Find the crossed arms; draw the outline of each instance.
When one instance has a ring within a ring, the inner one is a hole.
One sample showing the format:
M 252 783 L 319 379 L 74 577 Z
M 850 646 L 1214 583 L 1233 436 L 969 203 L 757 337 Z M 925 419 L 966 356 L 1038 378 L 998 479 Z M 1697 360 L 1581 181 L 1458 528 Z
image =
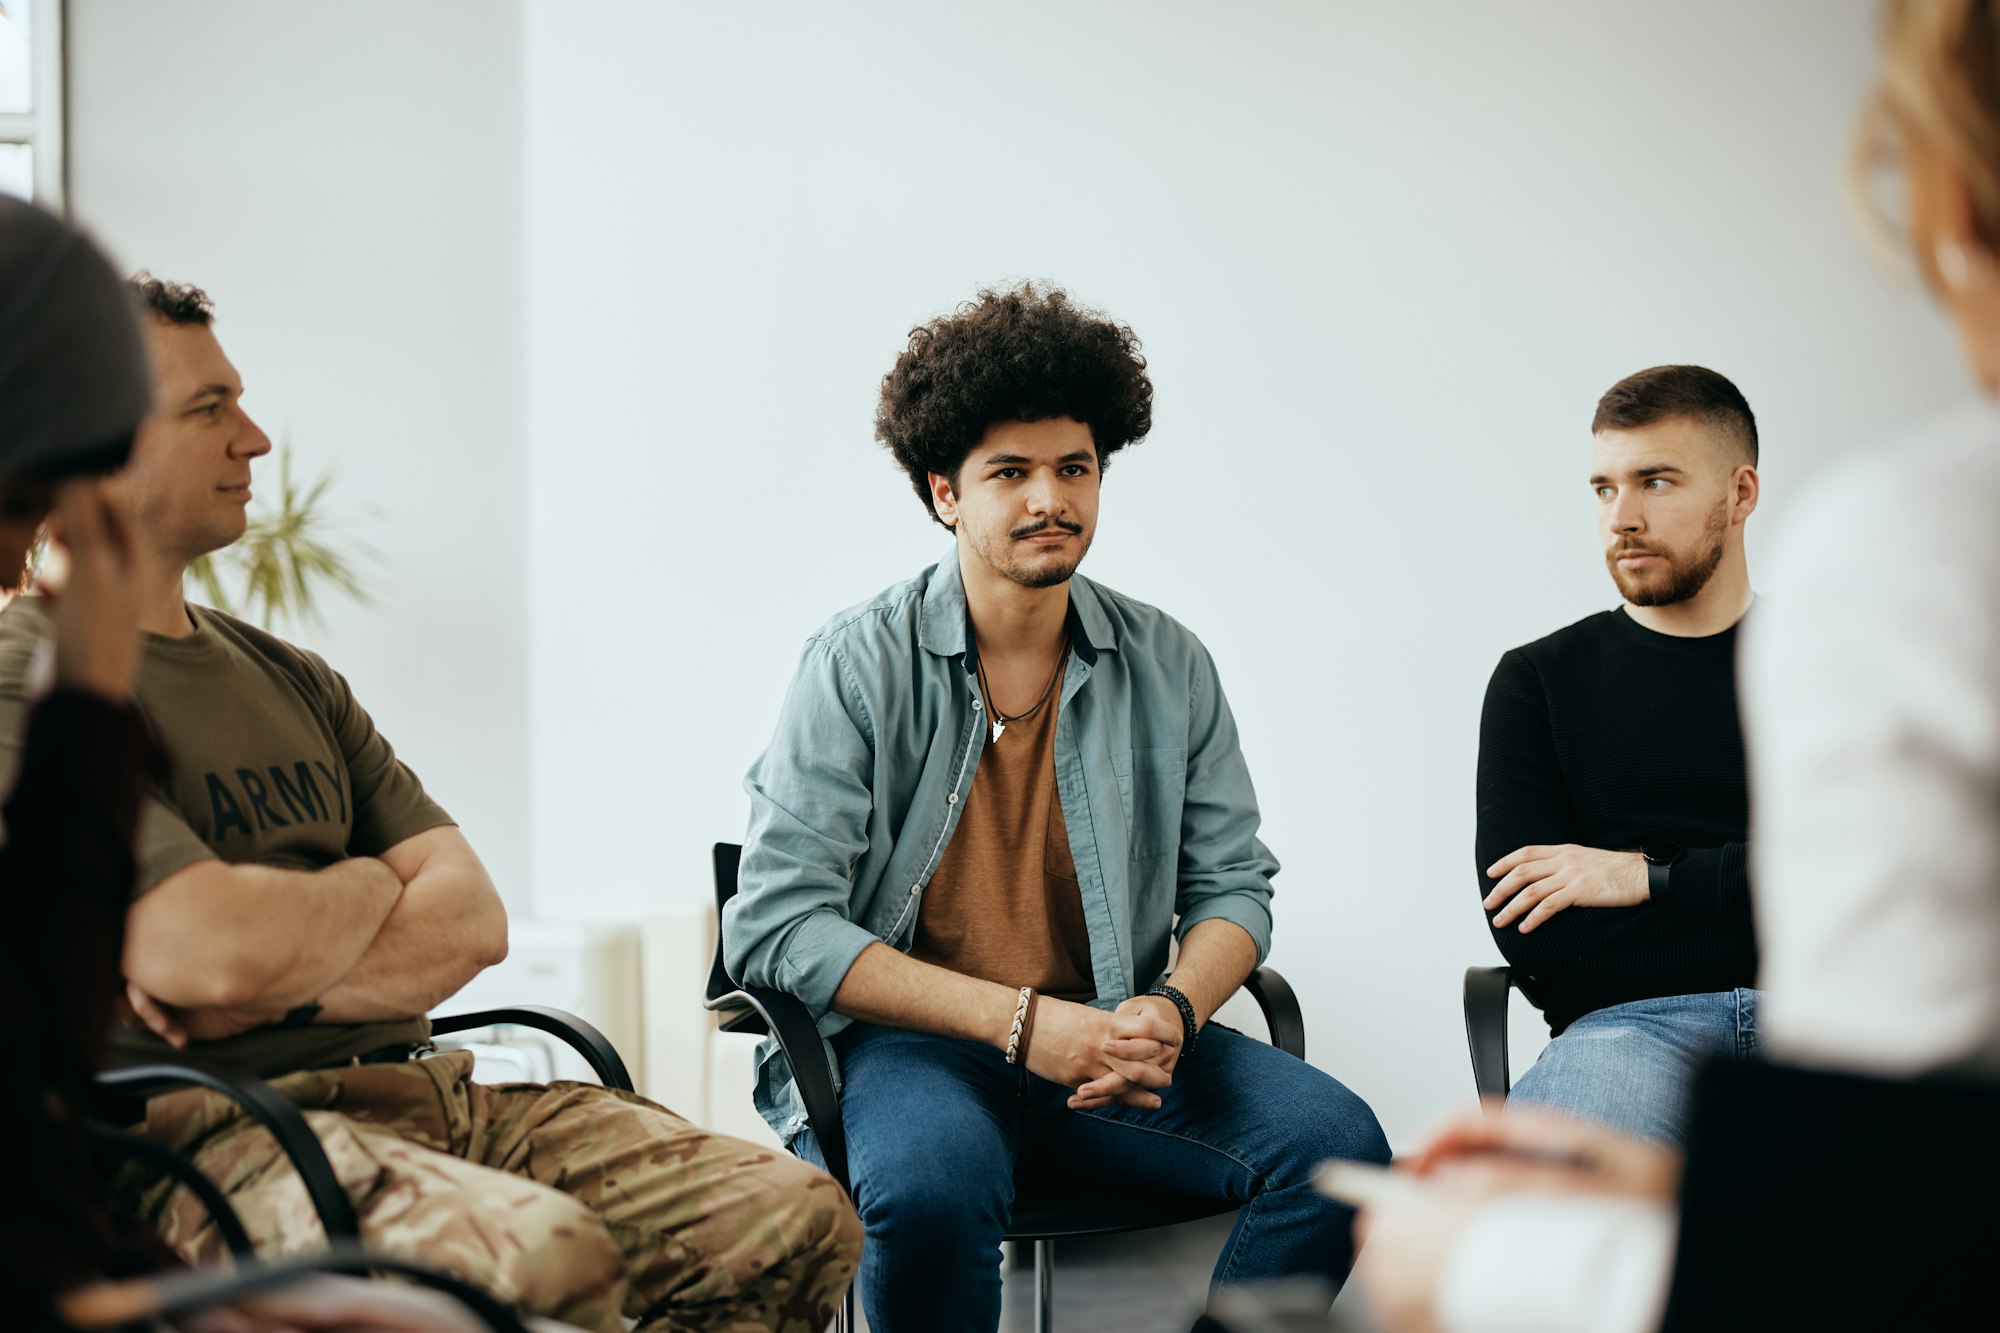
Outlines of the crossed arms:
M 277 1021 L 295 1007 L 317 1001 L 321 1023 L 356 1023 L 407 1018 L 425 1013 L 506 955 L 506 916 L 494 885 L 461 831 L 447 824 L 409 837 L 376 857 L 357 855 L 312 873 L 204 860 L 180 869 L 133 902 L 128 914 L 123 967 L 135 1009 L 151 1028 L 178 1046 L 190 1040 L 216 1040 Z
M 1625 978 L 1584 976 L 1597 965 L 1620 956 L 1621 946 L 1657 943 L 1668 932 L 1679 938 L 1697 916 L 1741 927 L 1747 934 L 1750 910 L 1746 843 L 1688 850 L 1672 872 L 1671 897 L 1658 900 L 1671 914 L 1630 911 L 1652 901 L 1644 858 L 1636 851 L 1584 846 L 1558 757 L 1543 682 L 1532 662 L 1512 652 L 1496 668 L 1483 705 L 1479 756 L 1477 846 L 1483 903 L 1501 951 L 1511 964 L 1537 976 L 1610 981 Z

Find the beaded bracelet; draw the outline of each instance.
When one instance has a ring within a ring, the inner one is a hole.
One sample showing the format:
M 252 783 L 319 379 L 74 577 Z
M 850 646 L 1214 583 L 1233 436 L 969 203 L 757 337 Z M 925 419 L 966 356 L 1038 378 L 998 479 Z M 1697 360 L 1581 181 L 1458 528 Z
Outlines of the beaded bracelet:
M 1162 983 L 1154 986 L 1146 993 L 1150 996 L 1162 996 L 1175 1005 L 1181 1016 L 1184 1040 L 1179 1059 L 1185 1059 L 1191 1055 L 1198 1039 L 1199 1029 L 1192 1004 L 1182 992 L 1173 986 Z
M 1017 1007 L 1013 1019 L 1005 1054 L 1006 1064 L 1015 1065 L 1020 1057 L 1024 1030 L 1030 1005 L 1035 993 L 1032 987 L 1022 986 L 1019 991 Z

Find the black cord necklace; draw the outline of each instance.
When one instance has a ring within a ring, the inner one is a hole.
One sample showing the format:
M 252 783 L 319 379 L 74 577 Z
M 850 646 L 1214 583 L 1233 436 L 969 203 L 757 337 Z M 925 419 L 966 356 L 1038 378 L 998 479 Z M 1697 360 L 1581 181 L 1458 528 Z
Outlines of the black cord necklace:
M 992 718 L 992 741 L 997 743 L 1009 724 L 1034 717 L 1047 703 L 1060 676 L 1068 654 L 1069 639 L 1066 633 L 1058 652 L 1055 668 L 1038 700 L 1025 712 L 1010 717 L 1003 715 L 994 702 L 994 694 L 987 679 L 983 657 L 978 664 L 977 673 L 979 683 L 988 703 Z

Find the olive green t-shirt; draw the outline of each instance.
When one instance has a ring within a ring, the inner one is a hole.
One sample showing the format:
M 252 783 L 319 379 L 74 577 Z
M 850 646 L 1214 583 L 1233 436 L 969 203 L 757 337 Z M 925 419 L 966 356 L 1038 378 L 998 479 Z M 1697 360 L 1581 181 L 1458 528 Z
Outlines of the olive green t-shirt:
M 141 815 L 135 897 L 180 870 L 206 859 L 311 872 L 352 856 L 379 855 L 415 834 L 452 822 L 377 730 L 343 678 L 317 656 L 223 613 L 190 605 L 195 632 L 183 638 L 144 634 L 135 698 L 169 760 L 170 770 Z M 425 1039 L 429 1021 L 420 1014 L 397 1022 L 268 1027 L 177 1051 L 149 1031 L 119 1028 L 112 1041 L 113 1063 L 128 1065 L 164 1058 L 263 1076 L 337 1063 L 382 1046 Z M 51 626 L 37 598 L 21 597 L 0 610 L 0 766 L 8 783 L 18 756 L 26 675 Z

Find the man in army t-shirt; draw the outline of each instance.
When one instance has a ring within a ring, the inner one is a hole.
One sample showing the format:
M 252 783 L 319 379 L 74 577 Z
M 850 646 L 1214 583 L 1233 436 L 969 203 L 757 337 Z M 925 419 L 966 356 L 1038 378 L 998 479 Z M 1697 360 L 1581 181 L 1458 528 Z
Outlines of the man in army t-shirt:
M 862 1236 L 852 1208 L 829 1176 L 785 1154 L 713 1135 L 639 1097 L 584 1085 L 474 1084 L 469 1053 L 428 1054 L 426 1013 L 506 953 L 506 917 L 499 897 L 472 847 L 375 728 L 341 677 L 315 655 L 182 597 L 186 565 L 244 534 L 252 461 L 271 446 L 240 405 L 242 382 L 215 339 L 202 292 L 144 277 L 135 281 L 154 370 L 154 406 L 116 483 L 130 513 L 145 599 L 143 659 L 134 696 L 172 763 L 143 816 L 124 962 L 133 1022 L 116 1040 L 114 1059 L 134 1064 L 162 1057 L 266 1077 L 304 1108 L 357 1207 L 366 1243 L 446 1267 L 533 1311 L 611 1333 L 626 1327 L 824 1329 L 855 1269 Z M 289 1250 L 321 1239 L 296 1177 L 268 1134 L 217 1094 L 193 1089 L 148 1100 L 145 1134 L 190 1155 L 223 1188 L 261 1249 Z M 0 770 L 15 764 L 24 702 L 33 695 L 49 621 L 37 597 L 18 597 L 0 615 Z M 198 1200 L 162 1180 L 136 1202 L 148 1221 L 192 1259 L 218 1258 L 222 1246 Z

